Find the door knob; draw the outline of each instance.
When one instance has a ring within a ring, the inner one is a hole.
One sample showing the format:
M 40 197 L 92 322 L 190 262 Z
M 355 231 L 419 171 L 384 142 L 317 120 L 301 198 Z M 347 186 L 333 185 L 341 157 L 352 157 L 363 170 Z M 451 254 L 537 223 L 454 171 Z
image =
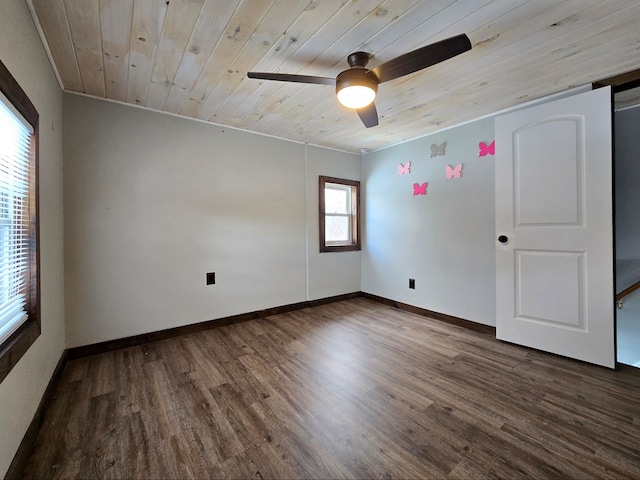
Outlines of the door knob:
M 498 241 L 503 244 L 504 244 L 508 242 L 508 237 L 504 235 L 500 235 L 498 238 Z

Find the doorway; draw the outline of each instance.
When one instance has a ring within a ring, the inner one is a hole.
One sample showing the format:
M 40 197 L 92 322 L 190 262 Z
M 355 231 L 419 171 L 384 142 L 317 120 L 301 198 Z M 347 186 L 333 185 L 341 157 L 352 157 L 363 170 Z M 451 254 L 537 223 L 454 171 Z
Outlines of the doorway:
M 615 221 L 616 266 L 617 340 L 617 362 L 640 368 L 640 147 L 640 87 L 618 91 L 614 95 L 614 113 Z

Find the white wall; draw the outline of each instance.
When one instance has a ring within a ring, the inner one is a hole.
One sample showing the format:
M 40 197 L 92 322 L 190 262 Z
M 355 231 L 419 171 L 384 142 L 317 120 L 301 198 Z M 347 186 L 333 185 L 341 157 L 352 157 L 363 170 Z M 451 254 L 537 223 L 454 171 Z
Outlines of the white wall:
M 640 106 L 636 106 L 615 113 L 615 221 L 616 247 L 616 290 L 619 292 L 640 280 L 640 211 L 638 207 L 640 200 Z
M 362 261 L 362 291 L 434 311 L 489 325 L 495 325 L 494 176 L 494 156 L 478 157 L 478 142 L 492 142 L 494 135 L 493 118 L 487 118 L 363 156 L 363 177 L 365 205 L 365 230 Z M 445 180 L 445 165 L 455 166 L 462 162 L 462 178 Z M 430 145 L 446 142 L 445 156 L 430 157 Z M 427 181 L 427 196 L 413 196 L 413 184 Z M 412 162 L 410 175 L 397 176 L 397 164 Z M 415 279 L 415 291 L 408 288 L 409 278 Z
M 328 296 L 360 291 L 359 252 L 342 256 L 343 261 L 320 262 L 317 258 L 317 172 L 327 175 L 348 175 L 360 179 L 360 157 L 330 150 L 308 147 L 305 161 L 305 145 L 78 96 L 65 95 L 64 108 L 65 219 L 65 264 L 67 300 L 67 341 L 69 348 Z M 205 286 L 205 273 L 216 271 L 216 286 Z M 307 270 L 307 240 L 310 250 Z
M 2 0 L 0 7 L 0 58 L 30 98 L 40 115 L 40 221 L 41 271 L 41 315 L 42 333 L 36 341 L 0 385 L 0 477 L 4 477 L 27 428 L 36 410 L 46 386 L 65 347 L 63 269 L 62 149 L 62 94 L 51 69 L 24 0 Z
M 311 300 L 352 292 L 360 290 L 361 252 L 319 252 L 319 234 L 318 177 L 322 175 L 353 180 L 361 180 L 361 164 L 359 156 L 324 149 L 316 147 L 307 147 L 307 227 L 309 247 L 309 292 Z

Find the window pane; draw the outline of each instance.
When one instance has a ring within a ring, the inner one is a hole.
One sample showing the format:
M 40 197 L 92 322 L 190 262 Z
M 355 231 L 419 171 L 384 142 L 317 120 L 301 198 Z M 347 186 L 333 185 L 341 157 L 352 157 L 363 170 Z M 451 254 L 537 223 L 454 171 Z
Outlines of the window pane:
M 319 252 L 339 252 L 360 250 L 358 207 L 360 182 L 352 180 L 321 176 L 319 178 L 319 218 L 320 222 L 319 229 Z
M 350 220 L 348 216 L 325 216 L 325 242 L 350 242 Z
M 38 172 L 37 160 L 38 128 L 38 113 L 26 94 L 0 60 L 0 382 L 5 378 L 42 332 L 39 315 L 38 268 L 39 263 L 38 218 L 36 195 Z
M 325 189 L 325 213 L 334 213 L 347 214 L 350 210 L 349 202 L 350 198 L 350 190 L 348 187 L 336 188 L 327 186 Z
M 31 142 L 31 131 L 13 112 L 11 108 L 0 98 L 0 343 L 4 342 L 27 318 L 26 301 L 28 292 L 30 235 L 29 228 L 29 180 L 31 156 L 30 148 Z

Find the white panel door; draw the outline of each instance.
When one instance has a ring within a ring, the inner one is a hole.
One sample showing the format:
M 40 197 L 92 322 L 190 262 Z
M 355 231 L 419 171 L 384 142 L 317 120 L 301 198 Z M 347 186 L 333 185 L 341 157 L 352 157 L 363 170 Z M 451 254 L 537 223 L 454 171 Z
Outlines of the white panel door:
M 496 117 L 496 282 L 497 298 L 497 335 L 499 339 L 612 368 L 615 367 L 612 196 L 612 147 L 611 92 L 607 87 Z

